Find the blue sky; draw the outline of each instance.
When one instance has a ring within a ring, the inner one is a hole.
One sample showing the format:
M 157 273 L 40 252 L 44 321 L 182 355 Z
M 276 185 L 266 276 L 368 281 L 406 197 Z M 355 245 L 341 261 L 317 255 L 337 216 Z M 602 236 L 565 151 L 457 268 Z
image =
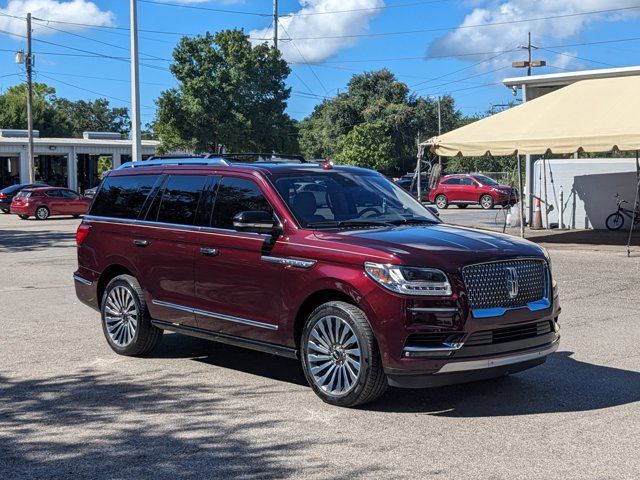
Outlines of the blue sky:
M 472 114 L 514 100 L 511 92 L 497 83 L 505 77 L 524 75 L 524 70 L 510 68 L 511 61 L 525 58 L 526 52 L 512 49 L 526 42 L 527 31 L 532 31 L 534 44 L 544 47 L 535 52 L 535 58 L 544 59 L 551 66 L 535 70 L 536 74 L 640 64 L 640 0 L 508 0 L 502 1 L 457 0 L 280 0 L 280 46 L 294 70 L 288 81 L 294 91 L 287 110 L 295 118 L 304 118 L 322 98 L 334 96 L 354 73 L 387 67 L 422 96 L 451 93 L 464 114 Z M 0 90 L 17 83 L 24 77 L 21 67 L 14 64 L 13 52 L 25 47 L 24 38 L 9 36 L 6 32 L 24 35 L 24 21 L 19 19 L 29 8 L 37 18 L 69 23 L 34 21 L 34 51 L 38 52 L 35 79 L 55 86 L 58 95 L 73 99 L 107 97 L 116 106 L 127 106 L 130 95 L 128 55 L 128 0 L 0 0 Z M 176 32 L 194 34 L 236 27 L 243 28 L 257 39 L 271 37 L 271 18 L 266 15 L 251 15 L 208 10 L 217 9 L 270 14 L 272 0 L 147 0 L 138 3 L 139 28 L 140 34 L 142 120 L 144 125 L 154 118 L 154 101 L 163 90 L 175 85 L 168 68 L 172 50 L 179 37 Z M 75 24 L 101 25 L 109 28 L 90 28 Z

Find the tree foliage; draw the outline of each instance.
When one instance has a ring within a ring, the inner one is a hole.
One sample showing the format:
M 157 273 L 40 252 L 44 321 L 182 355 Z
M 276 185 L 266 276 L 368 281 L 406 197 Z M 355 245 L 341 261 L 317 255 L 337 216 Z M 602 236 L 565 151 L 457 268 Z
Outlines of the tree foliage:
M 240 30 L 228 30 L 202 36 L 182 38 L 173 53 L 174 61 L 170 68 L 179 83 L 178 87 L 163 92 L 157 102 L 158 110 L 153 129 L 164 150 L 175 149 L 188 149 L 198 151 L 208 151 L 221 145 L 230 151 L 297 151 L 297 129 L 294 121 L 284 112 L 290 93 L 284 82 L 291 71 L 279 51 L 264 44 L 252 46 L 247 36 Z
M 398 80 L 388 69 L 354 75 L 347 85 L 347 90 L 317 106 L 311 115 L 300 123 L 300 142 L 303 153 L 308 157 L 317 158 L 327 157 L 342 158 L 341 149 L 350 144 L 341 140 L 357 126 L 363 124 L 383 124 L 391 143 L 391 148 L 385 170 L 390 173 L 399 173 L 412 169 L 416 153 L 416 142 L 418 135 L 423 139 L 436 135 L 438 131 L 437 98 L 422 98 L 411 94 L 408 86 Z M 453 98 L 444 95 L 441 99 L 442 128 L 445 132 L 456 127 L 461 118 L 461 113 L 455 109 Z
M 338 153 L 335 159 L 341 164 L 359 166 L 384 171 L 388 171 L 393 165 L 393 141 L 386 124 L 380 120 L 372 123 L 364 123 L 356 126 L 339 140 Z
M 39 130 L 42 137 L 80 137 L 83 131 L 107 131 L 124 133 L 128 132 L 129 122 L 128 108 L 111 108 L 107 99 L 98 99 L 91 101 L 80 100 L 74 101 L 63 98 L 58 98 L 54 88 L 42 83 L 33 83 L 33 119 L 34 129 Z M 26 84 L 21 84 L 7 88 L 6 93 L 0 94 L 0 128 L 27 129 Z

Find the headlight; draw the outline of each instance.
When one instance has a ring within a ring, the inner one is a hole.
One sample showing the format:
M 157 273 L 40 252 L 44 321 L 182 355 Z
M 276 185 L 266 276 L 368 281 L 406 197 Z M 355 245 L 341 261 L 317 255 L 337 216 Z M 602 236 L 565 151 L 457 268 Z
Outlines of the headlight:
M 452 294 L 451 286 L 445 273 L 436 269 L 388 265 L 369 262 L 365 262 L 365 271 L 375 281 L 387 289 L 400 294 L 427 296 L 447 296 Z

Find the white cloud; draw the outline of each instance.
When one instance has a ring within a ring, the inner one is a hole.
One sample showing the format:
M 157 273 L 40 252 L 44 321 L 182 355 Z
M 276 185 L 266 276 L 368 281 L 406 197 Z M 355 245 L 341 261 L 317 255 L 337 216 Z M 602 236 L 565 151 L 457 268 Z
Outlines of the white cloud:
M 26 14 L 30 12 L 32 16 L 41 19 L 105 26 L 115 26 L 115 16 L 112 12 L 102 10 L 93 2 L 85 0 L 60 1 L 54 0 L 10 0 L 5 8 L 0 8 L 0 13 L 17 17 L 11 18 L 0 14 L 0 29 L 19 35 L 25 35 L 26 26 L 25 22 Z M 56 33 L 55 31 L 42 27 L 38 21 L 34 21 L 32 25 L 33 29 L 39 36 Z M 81 30 L 82 26 L 64 25 L 64 30 Z M 52 24 L 58 28 L 62 28 L 62 25 Z
M 567 16 L 536 21 L 504 24 L 496 26 L 463 28 L 447 33 L 430 44 L 427 52 L 429 56 L 451 55 L 469 61 L 477 61 L 487 59 L 496 53 L 471 57 L 463 54 L 473 52 L 497 52 L 512 49 L 527 43 L 527 32 L 532 32 L 532 43 L 544 46 L 571 42 L 579 39 L 586 26 L 597 21 L 619 21 L 640 15 L 640 9 L 632 9 L 623 11 L 586 15 Z M 637 0 L 514 0 L 499 2 L 486 0 L 465 17 L 460 26 L 464 27 L 487 23 L 512 22 L 516 20 L 570 15 L 582 12 L 623 8 L 638 5 Z M 536 55 L 561 68 L 576 67 L 576 60 L 564 55 L 558 55 L 545 51 L 539 51 Z M 485 64 L 486 69 L 507 65 L 514 59 L 524 59 L 522 51 L 503 55 Z M 576 56 L 577 52 L 562 52 Z
M 287 38 L 337 36 L 366 33 L 369 29 L 369 22 L 381 12 L 375 8 L 384 6 L 384 0 L 299 0 L 302 8 L 298 12 L 280 17 L 278 30 L 279 46 L 284 58 L 290 62 L 299 62 L 319 63 L 336 54 L 342 49 L 353 45 L 358 41 L 354 38 L 332 38 L 291 41 Z M 273 35 L 273 27 L 250 31 L 251 38 L 259 38 L 271 39 Z M 330 14 L 316 14 L 323 12 L 344 11 L 353 10 L 349 12 Z M 257 44 L 266 40 L 252 40 Z

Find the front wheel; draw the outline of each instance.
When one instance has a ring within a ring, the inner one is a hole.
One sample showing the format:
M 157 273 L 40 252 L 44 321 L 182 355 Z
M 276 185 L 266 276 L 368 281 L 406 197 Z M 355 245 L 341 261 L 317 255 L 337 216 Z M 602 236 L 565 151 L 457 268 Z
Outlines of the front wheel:
M 36 209 L 35 215 L 36 219 L 41 220 L 45 220 L 49 217 L 50 213 L 47 207 L 41 206 Z
M 373 401 L 381 396 L 388 386 L 387 379 L 382 366 L 379 351 L 371 328 L 364 312 L 355 306 L 344 302 L 337 301 L 325 303 L 313 311 L 304 327 L 301 340 L 301 358 L 305 376 L 315 393 L 324 401 L 335 406 L 352 407 Z
M 480 199 L 480 204 L 482 208 L 486 210 L 488 209 L 492 209 L 494 205 L 494 201 L 491 195 L 483 195 Z
M 448 200 L 446 196 L 441 194 L 437 195 L 435 199 L 435 203 L 439 210 L 440 209 L 446 209 L 448 206 Z
M 103 331 L 110 347 L 118 354 L 129 356 L 135 356 L 147 354 L 155 348 L 161 338 L 162 330 L 152 325 L 141 288 L 135 277 L 128 275 L 119 275 L 111 280 L 106 287 L 102 298 L 101 309 L 101 315 Z
M 617 212 L 608 216 L 606 220 L 606 228 L 612 231 L 616 231 L 620 229 L 624 224 L 624 218 L 622 214 Z

